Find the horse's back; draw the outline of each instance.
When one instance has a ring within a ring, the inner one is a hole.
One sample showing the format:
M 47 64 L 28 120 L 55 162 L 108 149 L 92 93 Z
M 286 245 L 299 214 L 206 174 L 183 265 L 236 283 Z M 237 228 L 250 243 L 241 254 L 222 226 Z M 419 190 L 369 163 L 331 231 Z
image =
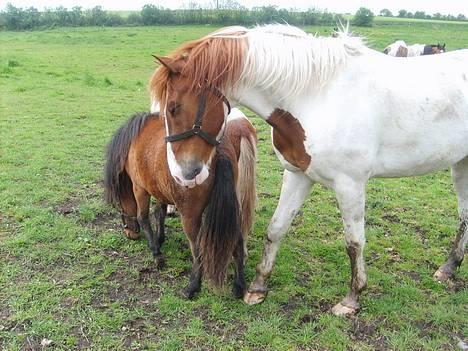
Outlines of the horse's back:
M 129 155 L 125 166 L 133 182 L 143 188 L 158 200 L 165 203 L 173 203 L 172 194 L 173 182 L 170 176 L 167 161 L 164 119 L 157 114 L 152 114 L 148 119 L 140 133 L 134 140 L 131 145 Z
M 224 138 L 223 144 L 230 145 L 235 153 L 235 161 L 239 160 L 240 156 L 241 148 L 241 142 L 243 138 L 249 141 L 254 147 L 257 141 L 257 137 L 255 128 L 245 115 L 241 111 L 236 108 L 233 108 L 228 118 L 226 126 L 226 130 Z
M 423 174 L 448 167 L 468 155 L 468 83 L 468 49 L 437 55 L 422 56 L 401 60 L 389 60 L 389 66 L 374 75 L 373 91 L 367 94 L 371 107 L 369 112 L 375 116 L 375 130 L 378 137 L 376 164 L 372 173 L 378 176 L 399 176 Z

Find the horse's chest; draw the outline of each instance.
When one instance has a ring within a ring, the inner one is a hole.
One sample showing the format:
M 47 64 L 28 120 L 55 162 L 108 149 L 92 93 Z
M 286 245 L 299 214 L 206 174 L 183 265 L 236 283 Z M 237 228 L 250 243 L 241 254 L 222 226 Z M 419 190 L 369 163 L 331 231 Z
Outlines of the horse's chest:
M 281 155 L 283 159 L 279 158 L 287 169 L 289 165 L 291 165 L 305 172 L 311 162 L 311 156 L 306 151 L 304 143 L 305 139 L 305 132 L 298 120 L 288 112 L 276 108 L 266 121 L 272 126 L 272 138 L 273 144 L 277 152 Z

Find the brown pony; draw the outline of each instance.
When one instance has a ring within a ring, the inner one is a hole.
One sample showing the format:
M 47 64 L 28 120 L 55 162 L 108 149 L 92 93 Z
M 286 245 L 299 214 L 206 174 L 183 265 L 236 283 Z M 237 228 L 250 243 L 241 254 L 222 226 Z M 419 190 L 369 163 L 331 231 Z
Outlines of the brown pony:
M 169 170 L 166 148 L 164 116 L 159 114 L 141 113 L 136 114 L 116 132 L 108 146 L 104 180 L 106 200 L 121 211 L 125 234 L 128 238 L 137 239 L 141 227 L 147 239 L 149 247 L 158 265 L 162 264 L 163 258 L 160 248 L 165 238 L 164 226 L 167 204 L 174 204 L 180 212 L 183 229 L 189 241 L 193 259 L 193 264 L 188 287 L 183 290 L 184 297 L 191 298 L 200 290 L 202 274 L 217 286 L 222 285 L 231 257 L 235 258 L 235 277 L 233 285 L 233 292 L 238 298 L 243 295 L 245 288 L 244 268 L 245 240 L 251 229 L 256 198 L 255 183 L 256 135 L 255 129 L 238 109 L 232 111 L 237 117 L 227 119 L 224 133 L 219 145 L 210 147 L 212 156 L 210 166 L 212 170 L 206 181 L 190 188 L 177 184 Z M 150 196 L 156 199 L 156 231 L 152 230 L 149 217 Z M 212 109 L 205 112 L 207 118 L 213 118 Z M 177 147 L 178 142 L 172 142 L 173 146 Z

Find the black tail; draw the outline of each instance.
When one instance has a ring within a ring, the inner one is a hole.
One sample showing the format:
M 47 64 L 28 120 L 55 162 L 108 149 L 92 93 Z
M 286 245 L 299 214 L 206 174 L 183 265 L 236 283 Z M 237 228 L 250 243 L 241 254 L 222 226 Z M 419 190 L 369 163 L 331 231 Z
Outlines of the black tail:
M 198 238 L 198 245 L 203 272 L 206 278 L 212 282 L 217 286 L 223 285 L 228 265 L 235 249 L 242 237 L 240 225 L 240 214 L 239 205 L 236 193 L 234 174 L 231 162 L 225 155 L 218 153 L 215 168 L 215 174 L 212 188 L 207 207 L 205 208 L 203 222 Z
M 124 169 L 131 143 L 136 136 L 138 136 L 151 114 L 147 113 L 136 113 L 116 132 L 109 143 L 107 148 L 106 161 L 104 173 L 105 200 L 117 208 L 121 208 L 121 203 L 122 195 L 131 189 L 131 181 Z

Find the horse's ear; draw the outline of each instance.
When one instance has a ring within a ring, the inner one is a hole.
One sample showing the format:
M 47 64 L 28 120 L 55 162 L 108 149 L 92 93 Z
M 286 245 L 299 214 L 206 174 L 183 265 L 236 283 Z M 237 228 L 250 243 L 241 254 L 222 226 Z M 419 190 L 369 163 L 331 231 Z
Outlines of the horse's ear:
M 164 66 L 169 69 L 170 72 L 175 74 L 181 72 L 184 66 L 185 62 L 184 60 L 178 60 L 168 57 L 152 55 L 156 60 L 158 62 Z

